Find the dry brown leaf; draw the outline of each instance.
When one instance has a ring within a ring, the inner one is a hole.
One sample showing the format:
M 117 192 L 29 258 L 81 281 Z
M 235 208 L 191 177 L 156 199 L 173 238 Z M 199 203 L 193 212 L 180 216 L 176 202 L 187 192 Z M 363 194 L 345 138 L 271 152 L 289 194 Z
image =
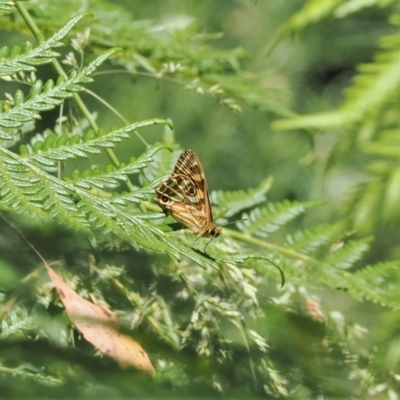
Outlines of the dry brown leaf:
M 154 368 L 147 354 L 140 345 L 128 336 L 121 334 L 118 330 L 118 321 L 117 316 L 104 305 L 96 301 L 92 295 L 93 304 L 81 297 L 63 281 L 63 279 L 51 268 L 49 264 L 42 259 L 53 283 L 60 296 L 61 300 L 65 307 L 67 313 L 71 320 L 87 341 L 97 348 L 103 353 L 115 359 L 122 368 L 132 367 L 155 374 Z
M 119 333 L 117 316 L 113 313 L 104 305 L 96 301 L 93 295 L 92 298 L 94 304 L 82 298 L 64 282 L 62 278 L 55 272 L 31 243 L 26 239 L 18 228 L 12 224 L 0 213 L 0 218 L 6 222 L 17 234 L 36 254 L 45 266 L 52 281 L 71 320 L 87 341 L 88 341 L 102 352 L 115 359 L 122 368 L 133 367 L 150 373 L 154 375 L 155 371 L 147 354 L 140 345 L 128 336 Z M 10 299 L 9 303 L 11 303 L 16 299 Z

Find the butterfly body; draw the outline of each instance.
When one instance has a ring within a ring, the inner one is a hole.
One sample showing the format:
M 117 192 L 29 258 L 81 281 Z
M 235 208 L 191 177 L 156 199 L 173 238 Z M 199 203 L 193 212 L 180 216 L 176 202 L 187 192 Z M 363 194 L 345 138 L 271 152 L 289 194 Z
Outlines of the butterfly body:
M 165 213 L 170 215 L 179 222 L 186 226 L 195 234 L 199 237 L 216 237 L 220 235 L 221 229 L 214 223 L 212 213 L 208 192 L 208 188 L 203 169 L 199 160 L 193 151 L 187 150 L 179 156 L 172 175 L 163 181 L 156 190 L 157 195 L 155 202 L 162 208 Z

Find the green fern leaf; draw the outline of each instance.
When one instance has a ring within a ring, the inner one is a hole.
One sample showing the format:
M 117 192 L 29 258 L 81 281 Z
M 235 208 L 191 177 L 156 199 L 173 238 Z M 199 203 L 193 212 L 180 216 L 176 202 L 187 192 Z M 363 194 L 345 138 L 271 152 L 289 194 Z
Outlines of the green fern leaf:
M 164 215 L 159 213 L 152 216 L 141 214 L 136 214 L 131 210 L 127 211 L 121 208 L 118 202 L 107 201 L 71 183 L 61 181 L 42 170 L 27 160 L 0 147 L 0 171 L 4 177 L 0 184 L 0 190 L 3 195 L 0 201 L 0 207 L 7 209 L 15 209 L 35 215 L 39 215 L 74 229 L 84 231 L 92 237 L 94 231 L 103 235 L 113 234 L 135 247 L 141 246 L 148 249 L 167 253 L 176 258 L 183 256 L 187 257 L 206 269 L 210 267 L 218 268 L 217 262 L 198 253 L 182 242 L 169 237 L 152 224 L 151 220 Z M 152 156 L 164 146 L 155 146 L 138 159 L 136 168 L 131 167 L 130 172 L 134 171 L 138 172 L 149 163 Z M 146 126 L 155 122 L 153 120 L 130 125 L 125 128 L 128 133 L 140 126 Z M 159 122 L 163 120 L 155 120 Z
M 0 181 L 0 208 L 7 210 L 15 210 L 14 212 L 18 213 L 27 212 L 33 216 L 41 217 L 46 220 L 49 219 L 48 215 L 43 211 L 41 205 L 35 202 L 31 203 L 24 192 L 25 182 L 29 182 L 28 169 L 21 166 L 17 167 L 12 163 L 10 159 L 0 157 L 0 169 L 2 178 Z M 19 175 L 23 176 L 21 186 L 21 178 Z
M 61 55 L 51 49 L 60 47 L 65 45 L 61 41 L 79 21 L 91 14 L 87 13 L 82 13 L 73 18 L 62 28 L 49 39 L 45 41 L 42 36 L 38 36 L 39 45 L 34 49 L 29 41 L 25 43 L 22 49 L 18 46 L 13 47 L 11 50 L 6 47 L 2 47 L 0 50 L 0 76 L 12 75 L 24 70 L 28 72 L 36 70 L 35 66 L 51 63 L 52 59 Z
M 356 288 L 357 292 L 362 293 L 364 297 L 381 304 L 390 306 L 399 309 L 400 305 L 398 298 L 398 285 L 395 283 L 399 281 L 400 274 L 399 261 L 390 261 L 378 263 L 373 265 L 369 265 L 355 272 L 353 276 L 357 283 Z M 366 294 L 360 289 L 360 286 L 364 286 L 367 281 L 369 286 Z
M 325 259 L 325 261 L 337 268 L 346 269 L 351 268 L 355 262 L 359 261 L 362 257 L 369 249 L 369 244 L 373 238 L 368 237 L 363 239 L 355 241 L 350 241 L 344 244 L 344 246 L 337 250 L 329 254 Z
M 0 207 L 7 209 L 13 209 L 15 213 L 22 212 L 48 220 L 57 220 L 61 224 L 89 233 L 89 225 L 84 214 L 77 207 L 72 196 L 73 191 L 67 187 L 60 181 L 36 167 L 25 162 L 12 153 L 8 152 L 6 149 L 0 148 L 2 154 L 0 157 L 0 169 L 2 177 L 0 184 Z
M 1 16 L 1 12 L 6 13 L 12 12 L 15 6 L 15 3 L 12 1 L 0 1 L 0 14 Z
M 308 27 L 312 24 L 317 23 L 321 21 L 326 17 L 332 16 L 332 11 L 338 6 L 346 2 L 346 0 L 310 0 L 306 2 L 306 3 L 301 10 L 300 10 L 295 14 L 283 25 L 281 29 L 281 33 L 288 33 L 292 31 L 299 31 L 304 29 Z
M 18 338 L 25 337 L 26 333 L 32 330 L 35 325 L 32 317 L 28 313 L 26 309 L 20 306 L 13 309 L 6 318 L 3 318 L 2 320 L 0 332 L 0 339 L 11 338 L 17 339 Z
M 378 286 L 385 285 L 392 285 L 392 289 L 397 288 L 397 285 L 393 285 L 393 282 L 397 281 L 400 270 L 400 261 L 388 261 L 386 262 L 382 262 L 372 265 L 368 265 L 359 270 L 353 274 L 360 279 L 368 281 Z
M 351 124 L 359 122 L 370 112 L 380 108 L 385 104 L 392 100 L 394 96 L 398 93 L 400 86 L 400 52 L 399 48 L 400 40 L 400 34 L 395 34 L 382 38 L 381 45 L 382 50 L 376 54 L 372 63 L 359 65 L 358 69 L 358 73 L 353 80 L 352 86 L 347 89 L 345 93 L 345 98 L 338 110 L 292 118 L 285 120 L 276 121 L 273 126 L 276 130 L 310 128 L 319 128 L 323 129 L 340 126 L 344 124 Z
M 288 235 L 286 239 L 286 246 L 291 248 L 297 251 L 300 251 L 305 254 L 311 254 L 321 247 L 327 244 L 331 244 L 343 231 L 343 226 L 339 223 L 340 224 L 329 225 L 325 224 L 316 226 L 311 229 L 306 229 L 295 232 L 293 235 Z
M 345 287 L 351 296 L 357 300 L 369 300 L 375 303 L 390 307 L 396 310 L 400 310 L 400 304 L 398 298 L 398 287 L 393 285 L 393 281 L 391 278 L 390 282 L 385 282 L 379 285 L 375 282 L 364 278 L 361 274 L 355 273 L 349 276 Z M 386 267 L 390 267 L 388 263 L 386 263 Z M 396 279 L 398 279 L 398 274 L 396 274 Z M 378 268 L 382 268 L 381 267 L 378 263 Z
M 376 7 L 385 8 L 383 7 L 388 7 L 391 3 L 394 4 L 396 0 L 388 0 L 384 2 L 377 0 L 351 0 L 343 3 L 342 5 L 338 6 L 334 13 L 335 17 L 341 18 L 346 17 L 359 11 L 365 8 Z
M 376 6 L 387 7 L 392 3 L 395 3 L 395 0 L 387 0 L 384 5 L 380 0 L 309 0 L 306 4 L 283 25 L 280 32 L 287 34 L 291 32 L 297 32 L 305 29 L 314 24 L 319 23 L 326 18 L 342 18 L 357 12 L 365 8 Z
M 137 159 L 131 158 L 129 165 L 121 164 L 118 169 L 111 165 L 107 167 L 106 172 L 100 171 L 99 169 L 91 170 L 86 170 L 81 173 L 77 171 L 73 171 L 73 179 L 72 181 L 75 185 L 89 190 L 93 186 L 102 189 L 110 186 L 114 187 L 118 186 L 120 180 L 126 183 L 128 174 L 129 175 L 137 174 L 147 167 L 148 164 L 152 162 L 154 155 L 167 146 L 161 145 L 152 147 Z
M 50 134 L 45 140 L 36 142 L 34 147 L 30 149 L 26 146 L 21 146 L 19 153 L 31 162 L 35 161 L 45 166 L 52 166 L 56 165 L 56 161 L 62 161 L 74 158 L 86 158 L 91 154 L 96 154 L 100 153 L 102 149 L 113 147 L 124 139 L 130 138 L 129 134 L 137 129 L 160 124 L 170 125 L 169 120 L 156 119 L 152 119 L 130 124 L 120 128 L 114 128 L 106 133 L 101 129 L 96 133 L 90 131 L 83 137 L 76 135 L 70 138 L 66 135 L 58 136 L 54 134 Z M 140 170 L 145 167 L 141 163 L 148 164 L 151 157 L 149 154 L 146 159 L 143 159 L 132 168 Z M 127 167 L 124 174 L 135 173 Z M 154 147 L 151 149 L 159 149 L 164 146 L 159 147 Z M 154 150 L 154 154 L 159 150 Z
M 7 111 L 0 114 L 0 126 L 5 127 L 20 127 L 25 122 L 41 118 L 38 112 L 53 109 L 62 103 L 64 99 L 71 97 L 75 91 L 84 89 L 79 83 L 88 83 L 89 75 L 93 73 L 98 65 L 120 49 L 111 49 L 93 61 L 87 66 L 77 73 L 73 72 L 67 80 L 59 78 L 56 84 L 51 80 L 47 81 L 44 85 L 42 81 L 38 80 L 31 89 L 29 99 L 25 100 L 23 92 L 19 90 L 15 93 L 14 97 L 15 105 Z
M 306 209 L 321 205 L 321 201 L 299 202 L 291 202 L 286 200 L 286 201 L 275 203 L 269 203 L 265 208 L 255 208 L 248 214 L 244 214 L 243 218 L 247 220 L 237 223 L 239 229 L 249 234 L 253 234 L 265 238 L 270 234 L 277 231 L 281 226 L 305 212 Z
M 261 182 L 257 188 L 253 189 L 226 192 L 228 191 L 213 191 L 210 196 L 212 203 L 218 205 L 222 214 L 226 217 L 230 217 L 243 210 L 252 207 L 265 201 L 266 199 L 266 194 L 269 190 L 272 184 L 273 178 L 269 177 Z

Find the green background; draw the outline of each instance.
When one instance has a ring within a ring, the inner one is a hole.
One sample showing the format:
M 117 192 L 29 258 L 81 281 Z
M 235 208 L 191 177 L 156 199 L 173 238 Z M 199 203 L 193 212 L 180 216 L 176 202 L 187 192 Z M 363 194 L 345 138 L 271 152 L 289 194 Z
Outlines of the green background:
M 272 241 L 280 245 L 296 229 L 345 221 L 341 239 L 371 237 L 370 250 L 350 271 L 357 271 L 369 264 L 395 260 L 399 257 L 398 232 L 399 227 L 398 194 L 399 181 L 391 172 L 397 170 L 398 160 L 385 154 L 375 155 L 365 147 L 379 141 L 384 130 L 392 129 L 395 133 L 391 146 L 397 151 L 398 97 L 395 91 L 359 120 L 336 124 L 334 118 L 321 129 L 310 124 L 303 129 L 279 129 L 279 121 L 306 115 L 341 109 L 348 101 L 346 88 L 353 85 L 362 63 L 373 63 L 383 38 L 397 34 L 396 16 L 398 11 L 396 2 L 320 2 L 331 6 L 326 15 L 312 17 L 312 4 L 318 10 L 318 3 L 310 1 L 309 17 L 299 29 L 290 18 L 305 7 L 306 1 L 163 1 L 29 2 L 25 4 L 47 38 L 80 11 L 89 10 L 101 28 L 93 35 L 85 57 L 85 62 L 106 49 L 106 38 L 112 46 L 132 47 L 155 68 L 161 70 L 163 63 L 180 63 L 191 70 L 180 74 L 166 74 L 158 79 L 142 64 L 127 72 L 127 60 L 103 64 L 88 89 L 110 104 L 129 121 L 157 118 L 170 119 L 174 127 L 173 134 L 163 127 L 149 128 L 141 133 L 150 145 L 172 137 L 179 148 L 194 150 L 202 162 L 210 191 L 254 188 L 268 176 L 273 176 L 273 185 L 268 194 L 268 202 L 325 200 L 324 205 L 311 210 L 274 235 Z M 257 292 L 265 318 L 245 321 L 266 337 L 269 345 L 268 356 L 290 388 L 289 393 L 266 393 L 257 374 L 258 355 L 246 349 L 240 336 L 225 319 L 220 321 L 222 335 L 233 342 L 232 360 L 221 366 L 214 357 L 198 357 L 192 348 L 182 355 L 161 342 L 155 343 L 139 330 L 139 338 L 154 360 L 164 359 L 173 364 L 154 380 L 131 371 L 119 371 L 112 362 L 92 358 L 93 350 L 79 338 L 77 349 L 63 348 L 49 340 L 51 329 L 33 345 L 36 331 L 28 327 L 13 341 L 4 340 L 0 350 L 9 369 L 28 364 L 35 375 L 42 366 L 48 376 L 58 376 L 63 369 L 66 386 L 51 388 L 30 378 L 12 377 L 4 369 L 0 384 L 6 397 L 15 398 L 28 395 L 71 398 L 97 396 L 179 397 L 226 396 L 230 398 L 254 397 L 325 398 L 397 398 L 399 360 L 397 311 L 367 300 L 359 301 L 342 289 L 313 285 L 314 277 L 302 274 L 301 265 L 294 280 L 289 271 L 286 288 L 279 289 L 276 279 L 265 279 Z M 20 302 L 30 313 L 33 309 L 54 330 L 69 323 L 54 303 L 41 308 L 35 302 L 35 288 L 23 286 L 22 279 L 39 263 L 4 223 L 1 228 L 1 293 L 23 292 Z M 89 251 L 79 236 L 58 226 L 42 225 L 20 216 L 13 222 L 23 225 L 25 234 L 49 260 L 58 260 L 60 255 L 82 280 L 82 293 L 90 292 L 92 283 L 79 253 Z M 165 299 L 175 293 L 174 282 L 153 274 L 158 259 L 145 252 L 121 253 L 111 250 L 105 257 L 109 264 L 128 266 L 128 277 L 145 293 L 154 281 L 163 288 Z M 198 93 L 185 87 L 196 77 L 195 70 L 204 88 L 213 84 L 212 78 L 229 88 L 232 76 L 249 77 L 224 93 L 242 108 L 242 112 L 235 112 L 211 95 Z M 12 46 L 31 36 L 21 19 L 5 15 L 0 33 L 1 45 Z M 119 117 L 87 92 L 81 95 L 89 110 L 97 112 L 97 124 L 106 130 L 121 123 Z M 141 155 L 146 147 L 135 137 L 115 147 L 120 161 Z M 26 138 L 28 142 L 39 132 L 54 128 L 60 112 L 58 108 L 44 114 Z M 137 36 L 119 31 L 114 21 L 107 25 L 114 12 L 125 14 L 126 20 L 136 21 L 139 27 Z M 65 169 L 66 176 L 75 168 L 104 167 L 109 162 L 104 155 L 94 159 L 72 161 Z M 325 317 L 324 325 L 307 315 L 303 298 L 316 299 Z M 37 76 L 44 80 L 57 76 L 50 65 L 40 67 Z M 0 93 L 13 92 L 25 84 L 1 81 Z M 205 46 L 183 53 L 189 37 L 196 37 Z M 104 290 L 116 309 L 130 308 L 129 304 L 118 305 L 118 294 Z M 177 323 L 185 321 L 186 306 L 174 313 Z M 224 387 L 221 392 L 210 383 L 218 375 Z M 65 115 L 77 112 L 71 100 L 66 102 Z M 144 268 L 139 271 L 129 269 L 132 258 Z M 80 392 L 85 380 L 95 389 Z M 393 273 L 391 284 L 398 288 L 397 273 Z M 213 58 L 219 51 L 224 61 L 219 64 Z M 185 365 L 185 380 L 181 376 L 180 365 Z M 347 15 L 339 6 L 348 3 Z M 140 33 L 148 30 L 153 41 Z M 349 367 L 350 357 L 358 360 Z M 82 375 L 76 384 L 76 371 Z M 40 285 L 47 279 L 43 273 Z

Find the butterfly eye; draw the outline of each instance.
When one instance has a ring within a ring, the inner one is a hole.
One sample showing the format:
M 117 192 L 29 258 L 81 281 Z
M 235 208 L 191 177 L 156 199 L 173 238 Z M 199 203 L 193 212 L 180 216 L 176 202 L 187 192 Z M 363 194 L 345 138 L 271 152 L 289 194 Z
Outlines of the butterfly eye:
M 165 195 L 163 195 L 161 199 L 163 201 L 161 202 L 167 203 L 169 201 L 169 197 Z
M 221 232 L 220 228 L 214 227 L 212 228 L 208 231 L 208 235 L 215 238 L 219 236 Z

